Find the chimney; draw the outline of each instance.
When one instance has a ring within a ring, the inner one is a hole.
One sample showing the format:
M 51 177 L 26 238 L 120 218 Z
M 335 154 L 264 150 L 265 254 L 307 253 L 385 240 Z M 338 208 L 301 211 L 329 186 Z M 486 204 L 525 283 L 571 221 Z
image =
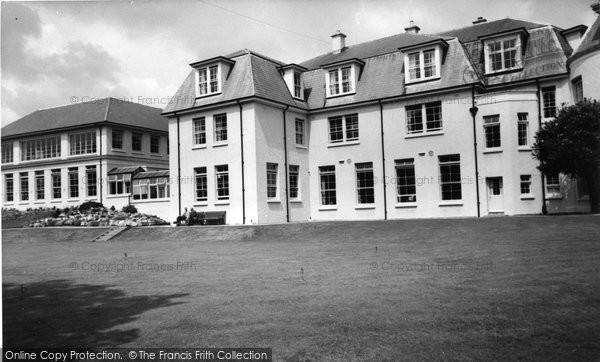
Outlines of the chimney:
M 346 35 L 340 32 L 340 30 L 337 30 L 336 34 L 331 35 L 332 41 L 332 49 L 333 53 L 337 54 L 342 52 L 345 47 L 345 41 Z
M 406 33 L 411 34 L 418 34 L 421 29 L 416 24 L 415 26 L 414 21 L 411 20 L 410 23 L 410 27 L 405 28 Z
M 600 14 L 600 1 L 599 1 L 596 3 L 591 5 L 592 10 L 598 14 Z
M 474 21 L 471 23 L 474 25 L 487 22 L 487 19 L 482 17 L 479 17 Z

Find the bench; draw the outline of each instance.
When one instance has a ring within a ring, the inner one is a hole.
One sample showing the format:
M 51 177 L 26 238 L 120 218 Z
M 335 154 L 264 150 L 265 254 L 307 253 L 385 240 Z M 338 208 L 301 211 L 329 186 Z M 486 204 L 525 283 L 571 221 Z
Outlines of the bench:
M 202 211 L 196 213 L 195 217 L 191 217 L 187 225 L 204 225 L 213 224 L 220 225 L 225 224 L 226 211 L 208 211 L 202 212 Z

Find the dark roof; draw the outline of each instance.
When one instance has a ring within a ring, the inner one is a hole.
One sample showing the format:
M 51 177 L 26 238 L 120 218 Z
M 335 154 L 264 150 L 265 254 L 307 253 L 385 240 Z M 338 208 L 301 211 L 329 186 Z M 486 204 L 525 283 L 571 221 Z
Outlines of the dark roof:
M 596 50 L 600 50 L 600 16 L 598 16 L 592 26 L 588 29 L 583 38 L 580 44 L 575 51 L 569 61 L 570 62 L 584 55 Z
M 137 174 L 132 178 L 134 179 L 143 179 L 150 178 L 165 177 L 169 177 L 169 170 L 160 170 L 158 171 L 151 171 L 141 172 Z
M 526 21 L 508 18 L 482 23 L 470 26 L 438 33 L 439 36 L 447 36 L 456 37 L 463 43 L 475 41 L 480 37 L 504 32 L 520 28 L 524 28 L 527 30 L 547 26 L 546 24 L 542 24 Z
M 143 172 L 144 170 L 142 167 L 138 166 L 127 166 L 125 167 L 119 167 L 111 169 L 107 174 L 109 175 L 120 174 L 132 173 Z
M 224 83 L 220 94 L 206 97 L 196 98 L 194 70 L 191 70 L 187 77 L 163 112 L 166 113 L 228 101 L 255 96 L 262 97 L 288 105 L 301 108 L 305 108 L 305 103 L 294 99 L 290 93 L 278 69 L 283 63 L 271 59 L 247 50 L 243 50 L 232 54 L 235 63 L 231 70 L 228 78 Z
M 367 58 L 390 53 L 397 52 L 399 47 L 405 47 L 438 39 L 440 39 L 440 36 L 436 36 L 420 34 L 413 34 L 403 33 L 346 47 L 342 52 L 338 53 L 331 52 L 311 59 L 299 64 L 310 70 L 318 69 L 325 64 L 330 64 L 355 58 L 363 60 Z
M 11 123 L 2 128 L 2 137 L 14 136 L 49 131 L 57 129 L 79 127 L 106 122 L 151 129 L 168 132 L 168 121 L 160 115 L 161 109 L 109 97 L 88 102 L 79 103 L 39 110 L 34 112 Z

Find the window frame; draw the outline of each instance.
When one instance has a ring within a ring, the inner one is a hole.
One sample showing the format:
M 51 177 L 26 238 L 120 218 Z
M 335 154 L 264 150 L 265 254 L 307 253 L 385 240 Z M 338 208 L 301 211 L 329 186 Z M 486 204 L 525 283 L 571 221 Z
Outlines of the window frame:
M 111 134 L 111 145 L 112 149 L 117 150 L 123 150 L 124 130 L 112 129 Z M 117 139 L 118 141 L 117 145 L 114 144 Z M 119 135 L 118 138 L 114 136 Z
M 373 166 L 373 162 L 362 162 L 360 163 L 355 163 L 356 193 L 356 201 L 357 205 L 362 206 L 371 205 L 375 206 L 375 179 Z
M 300 194 L 300 175 L 299 171 L 300 165 L 288 165 L 289 171 L 289 188 L 290 200 L 297 201 L 301 199 Z
M 304 119 L 296 118 L 295 121 L 295 139 L 296 145 L 301 146 L 305 146 L 306 125 L 306 121 Z M 299 130 L 299 126 L 300 124 L 300 128 Z
M 532 183 L 532 175 L 528 174 L 521 174 L 519 180 L 520 178 L 520 185 L 519 183 L 520 189 L 520 193 L 521 197 L 531 197 L 532 195 L 531 189 Z
M 319 198 L 321 207 L 337 207 L 337 189 L 336 172 L 335 165 L 328 165 L 324 166 L 319 166 L 319 188 L 320 196 Z M 326 187 L 324 188 L 324 183 Z M 326 180 L 324 181 L 324 177 Z
M 78 167 L 72 167 L 68 168 L 68 193 L 69 199 L 72 199 L 79 198 L 79 172 Z
M 547 174 L 545 175 L 546 181 L 545 179 L 546 192 L 547 196 L 553 198 L 558 198 L 562 197 L 561 184 L 561 179 L 560 174 L 556 173 L 558 174 Z
M 42 170 L 38 171 L 35 171 L 34 175 L 35 179 L 35 200 L 44 200 L 45 198 L 45 172 Z
M 229 188 L 229 172 L 228 165 L 227 164 L 223 165 L 215 165 L 215 184 L 216 200 L 221 202 L 225 201 L 229 201 L 230 197 Z M 219 194 L 223 191 L 222 195 Z M 222 183 L 222 186 L 219 184 Z
M 449 154 L 447 155 L 442 155 L 438 156 L 439 171 L 440 173 L 439 180 L 441 196 L 441 201 L 457 201 L 462 200 L 462 188 L 461 169 L 460 154 Z M 445 176 L 444 169 L 448 169 L 449 173 L 447 177 L 449 176 L 449 180 L 444 180 Z M 459 197 L 455 197 L 456 188 L 455 187 L 457 184 Z M 458 167 L 458 181 L 456 178 L 456 172 L 456 167 Z M 447 197 L 449 191 L 451 197 Z M 450 186 L 449 190 L 444 187 Z
M 61 169 L 52 169 L 51 172 L 52 194 L 52 199 L 61 199 L 62 197 L 62 173 Z
M 221 74 L 222 70 L 220 64 L 213 64 L 196 69 L 196 94 L 197 98 L 209 96 L 222 93 Z M 216 70 L 214 74 L 212 70 Z
M 556 97 L 556 86 L 548 86 L 541 88 L 543 118 L 550 119 L 555 118 L 557 114 Z
M 24 162 L 48 159 L 55 159 L 61 157 L 61 136 L 51 136 L 48 137 L 29 139 L 21 141 L 21 161 Z
M 221 113 L 213 115 L 214 143 L 217 144 L 226 144 L 228 141 L 228 124 L 227 113 Z M 224 126 L 218 126 L 217 123 L 224 120 Z
M 107 180 L 108 191 L 108 195 L 127 195 L 131 193 L 132 189 L 132 175 L 128 173 L 123 173 L 119 174 L 108 175 Z M 120 188 L 121 192 L 118 192 Z
M 19 175 L 19 184 L 20 188 L 19 192 L 20 196 L 20 201 L 29 201 L 29 173 L 27 172 L 20 172 Z
M 583 85 L 582 76 L 578 76 L 572 80 L 573 94 L 574 105 L 582 102 L 585 100 L 584 96 Z
M 417 199 L 416 186 L 416 175 L 414 158 L 409 158 L 405 159 L 401 159 L 395 160 L 396 182 L 396 202 L 399 204 L 412 203 L 416 203 Z
M 5 202 L 10 203 L 14 202 L 14 176 L 12 173 L 8 173 L 4 175 L 4 184 Z
M 293 76 L 292 74 L 293 80 L 293 94 L 294 98 L 301 99 L 303 99 L 302 91 L 301 74 L 301 73 L 297 71 L 293 71 Z
M 137 152 L 143 152 L 143 133 L 139 132 L 132 132 L 131 137 L 132 151 Z M 137 146 L 138 145 L 137 138 L 139 135 L 139 148 L 135 146 Z
M 525 112 L 517 112 L 517 141 L 518 147 L 523 148 L 529 147 L 529 113 Z
M 96 165 L 88 165 L 90 166 L 86 166 L 86 193 L 87 197 L 97 197 L 98 195 L 97 178 L 97 169 Z
M 360 123 L 358 113 L 350 114 L 328 117 L 328 139 L 330 145 L 335 144 L 354 143 L 359 141 L 360 137 Z M 332 122 L 336 122 L 341 121 L 340 128 L 336 127 L 336 129 L 332 131 Z M 331 135 L 336 134 L 341 134 L 341 138 L 333 140 Z M 351 124 L 355 124 L 357 126 L 350 129 L 348 119 L 351 119 Z M 350 133 L 354 133 L 357 135 L 354 137 L 348 137 Z
M 69 133 L 69 156 L 77 156 L 93 154 L 97 153 L 97 147 L 96 132 L 95 130 L 89 131 L 73 133 Z
M 497 150 L 501 149 L 502 145 L 501 135 L 501 131 L 500 114 L 495 114 L 493 115 L 489 115 L 483 116 L 483 121 L 485 144 L 485 150 L 488 151 L 493 150 Z M 496 133 L 498 137 L 494 137 Z M 497 129 L 497 132 L 495 132 L 493 131 Z
M 279 200 L 279 168 L 277 163 L 267 162 L 266 165 L 266 177 L 267 201 L 274 201 Z
M 1 162 L 2 164 L 6 164 L 13 163 L 14 161 L 14 149 L 13 142 L 3 142 L 1 146 Z
M 158 154 L 162 153 L 160 151 L 161 148 L 160 146 L 161 140 L 161 136 L 159 135 L 155 135 L 151 134 L 150 137 L 150 153 L 154 154 Z M 152 142 L 155 141 L 157 142 Z
M 201 166 L 194 168 L 195 194 L 195 201 L 200 202 L 208 202 L 208 175 L 206 166 Z M 204 196 L 199 196 L 201 192 Z
M 356 70 L 354 65 L 344 65 L 336 68 L 327 70 L 326 79 L 326 98 L 349 95 L 356 93 Z M 347 88 L 346 92 L 344 89 L 345 85 Z
M 206 133 L 206 117 L 198 117 L 192 119 L 193 132 L 192 137 L 193 135 L 193 146 L 204 146 L 207 144 Z
M 441 77 L 441 53 L 439 45 L 409 52 L 406 53 L 404 57 L 405 80 L 406 84 L 422 82 L 438 79 Z M 426 63 L 426 53 L 430 60 Z M 429 71 L 430 75 L 426 76 Z
M 523 68 L 522 59 L 522 45 L 521 37 L 517 34 L 516 34 L 490 39 L 484 40 L 484 55 L 485 71 L 486 75 L 493 75 L 499 73 L 519 70 Z M 491 60 L 491 54 L 498 55 L 501 67 L 497 69 L 493 69 L 493 62 Z M 514 66 L 508 67 L 506 65 L 506 61 L 513 58 L 507 58 L 507 53 L 511 52 L 514 51 Z M 507 41 L 514 41 L 514 46 L 507 48 L 505 46 Z M 500 46 L 498 49 L 490 50 L 491 44 L 499 44 Z

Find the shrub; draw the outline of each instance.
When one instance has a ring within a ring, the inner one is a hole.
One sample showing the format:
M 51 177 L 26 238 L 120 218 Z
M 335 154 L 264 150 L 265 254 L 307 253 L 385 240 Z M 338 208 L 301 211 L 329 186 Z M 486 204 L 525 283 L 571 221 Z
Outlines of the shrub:
M 56 222 L 54 219 L 48 219 L 46 222 L 46 226 L 52 227 L 50 226 L 55 226 Z
M 90 221 L 88 224 L 88 226 L 94 227 L 99 226 L 100 223 L 97 221 Z
M 72 225 L 75 226 L 80 226 L 81 224 L 81 220 L 79 219 L 72 219 L 73 221 Z
M 87 212 L 91 210 L 89 209 L 96 208 L 103 208 L 103 204 L 95 201 L 86 201 L 79 206 L 79 211 L 82 212 Z
M 115 211 L 116 210 L 114 205 L 113 204 L 110 208 L 111 211 Z
M 60 209 L 56 209 L 56 211 L 55 209 L 52 215 L 53 218 L 58 218 L 60 216 L 61 212 L 61 210 Z
M 137 213 L 137 210 L 135 206 L 131 205 L 127 205 L 122 208 L 122 212 L 129 213 Z

